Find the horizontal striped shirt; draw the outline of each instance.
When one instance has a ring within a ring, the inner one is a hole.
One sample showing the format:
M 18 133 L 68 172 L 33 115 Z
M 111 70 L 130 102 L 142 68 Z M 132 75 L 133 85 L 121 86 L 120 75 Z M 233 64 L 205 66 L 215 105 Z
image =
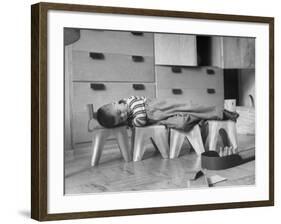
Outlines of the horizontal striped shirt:
M 141 127 L 146 125 L 147 121 L 146 109 L 145 108 L 146 97 L 142 96 L 132 96 L 126 99 L 125 100 L 125 101 L 128 106 L 128 123 L 130 126 Z

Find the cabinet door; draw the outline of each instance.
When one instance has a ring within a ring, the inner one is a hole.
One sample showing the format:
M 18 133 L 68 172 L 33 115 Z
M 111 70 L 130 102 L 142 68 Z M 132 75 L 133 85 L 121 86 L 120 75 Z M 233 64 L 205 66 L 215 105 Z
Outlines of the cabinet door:
M 211 44 L 211 65 L 216 66 L 223 68 L 230 69 L 238 68 L 236 69 L 243 68 L 255 68 L 255 38 L 233 37 L 212 37 Z
M 193 66 L 197 66 L 197 53 L 196 40 L 196 36 L 192 35 L 166 34 L 155 34 L 154 38 L 155 46 L 155 64 L 162 65 L 172 65 Z

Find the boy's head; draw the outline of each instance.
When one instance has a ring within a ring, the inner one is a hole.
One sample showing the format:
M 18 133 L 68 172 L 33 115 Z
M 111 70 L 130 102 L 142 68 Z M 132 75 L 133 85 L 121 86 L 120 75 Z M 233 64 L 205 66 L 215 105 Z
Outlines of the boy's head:
M 100 124 L 101 125 L 107 128 L 112 128 L 125 123 L 127 119 L 128 115 L 128 110 L 127 105 L 122 101 L 118 101 L 120 102 L 116 102 L 108 104 L 107 104 L 99 108 L 97 112 L 97 119 Z

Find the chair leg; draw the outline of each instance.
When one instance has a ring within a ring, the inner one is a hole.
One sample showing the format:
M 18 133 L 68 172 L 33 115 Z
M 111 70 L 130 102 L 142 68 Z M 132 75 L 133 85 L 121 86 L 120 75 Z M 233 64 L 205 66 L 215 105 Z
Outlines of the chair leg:
M 169 158 L 169 154 L 168 137 L 167 131 L 164 127 L 163 130 L 156 130 L 156 132 L 154 134 L 153 138 L 152 138 L 156 145 L 159 151 L 164 159 L 168 159 Z
M 170 159 L 177 158 L 179 155 L 181 148 L 182 145 L 185 139 L 185 135 L 179 132 L 180 131 L 176 131 L 172 129 L 171 130 L 170 137 L 171 135 L 170 142 Z
M 227 130 L 228 136 L 230 143 L 233 147 L 234 152 L 236 152 L 238 149 L 237 138 L 236 123 L 232 122 L 227 125 Z
M 96 130 L 93 135 L 92 146 L 92 151 L 91 166 L 94 166 L 98 164 L 100 159 L 104 143 L 105 139 L 104 132 L 101 130 Z
M 199 155 L 205 151 L 202 140 L 200 129 L 198 125 L 196 125 L 191 131 L 186 134 L 186 136 L 191 144 L 196 153 Z
M 145 148 L 143 144 L 144 142 L 144 137 L 145 139 L 144 133 L 140 132 L 139 133 L 137 128 L 136 128 L 132 131 L 134 132 L 133 136 L 134 140 L 133 147 L 134 154 L 133 155 L 133 161 L 138 161 L 142 160 L 142 159 L 144 152 Z
M 209 123 L 209 135 L 206 142 L 206 148 L 210 151 L 216 151 L 216 147 L 218 135 L 218 127 L 217 123 Z
M 115 134 L 116 136 L 120 151 L 125 161 L 128 162 L 132 160 L 131 149 L 130 151 L 129 145 L 128 138 L 129 140 L 128 134 L 126 129 L 124 128 L 125 129 L 120 129 L 120 131 L 119 131 Z

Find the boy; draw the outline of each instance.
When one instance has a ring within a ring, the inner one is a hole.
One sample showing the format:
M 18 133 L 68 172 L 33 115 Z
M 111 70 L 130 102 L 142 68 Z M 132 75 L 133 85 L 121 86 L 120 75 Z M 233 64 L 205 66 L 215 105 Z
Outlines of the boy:
M 147 99 L 146 97 L 130 96 L 132 97 L 121 99 L 120 101 L 107 104 L 98 109 L 97 114 L 97 119 L 100 124 L 105 127 L 110 128 L 115 127 L 121 125 L 128 125 L 132 127 L 134 126 L 137 127 L 141 127 L 146 125 L 147 121 L 147 119 L 145 107 L 145 103 Z
M 131 97 L 120 100 L 120 101 L 105 105 L 98 109 L 97 114 L 97 119 L 100 124 L 105 127 L 110 128 L 122 125 L 128 125 L 134 127 L 140 127 L 151 124 L 161 124 L 171 128 L 187 131 L 191 130 L 193 126 L 204 120 L 236 120 L 239 115 L 236 113 L 223 110 L 223 108 L 218 106 L 208 106 L 208 107 L 187 102 L 183 102 L 176 99 L 150 99 L 146 97 L 131 96 Z

